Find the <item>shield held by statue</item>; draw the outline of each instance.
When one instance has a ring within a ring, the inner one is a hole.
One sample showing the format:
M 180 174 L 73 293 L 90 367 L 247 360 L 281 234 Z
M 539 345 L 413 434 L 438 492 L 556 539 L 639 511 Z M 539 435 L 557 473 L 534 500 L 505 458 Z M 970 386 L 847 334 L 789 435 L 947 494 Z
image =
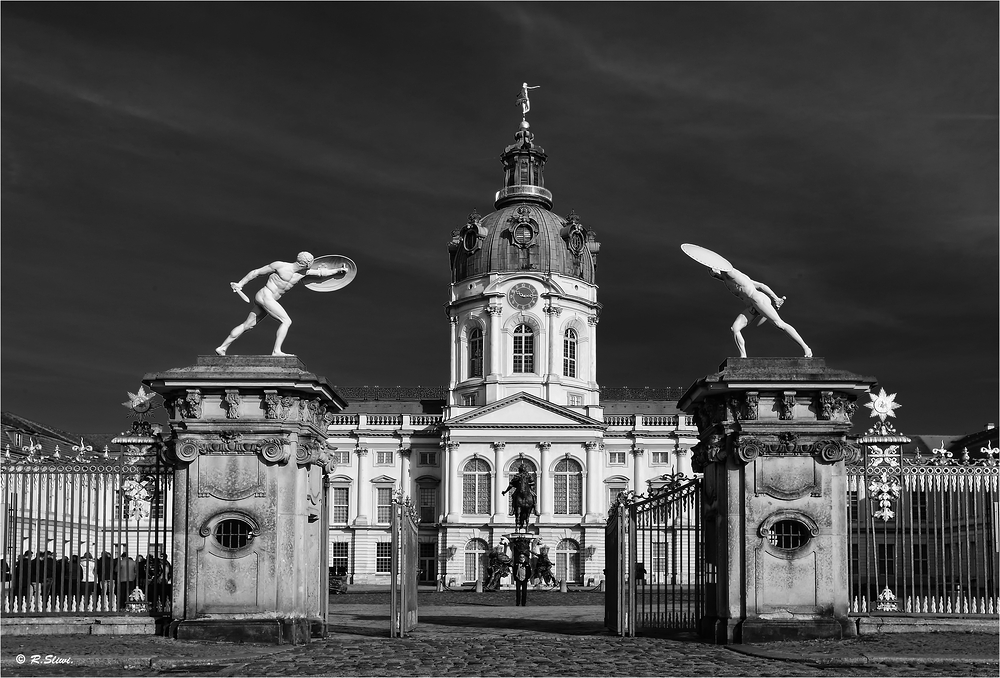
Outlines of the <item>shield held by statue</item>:
M 334 291 L 345 287 L 353 281 L 357 273 L 357 266 L 350 258 L 340 255 L 324 255 L 314 259 L 311 269 L 338 269 L 346 265 L 347 271 L 340 271 L 331 276 L 323 277 L 308 274 L 303 281 L 304 286 L 312 291 L 323 292 Z

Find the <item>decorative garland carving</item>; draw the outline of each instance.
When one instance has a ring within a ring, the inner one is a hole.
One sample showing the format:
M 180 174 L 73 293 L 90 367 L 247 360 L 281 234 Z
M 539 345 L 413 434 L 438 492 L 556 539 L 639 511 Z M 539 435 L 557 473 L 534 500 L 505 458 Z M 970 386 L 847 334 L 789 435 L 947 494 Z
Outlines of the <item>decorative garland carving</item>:
M 823 391 L 819 393 L 818 404 L 818 420 L 828 420 L 832 419 L 836 410 L 837 403 L 832 391 Z
M 226 410 L 226 417 L 229 419 L 239 419 L 241 414 L 241 408 L 242 398 L 237 389 L 229 390 L 227 389 L 223 398 L 223 405 Z
M 698 472 L 703 472 L 709 464 L 724 461 L 726 457 L 725 438 L 721 433 L 713 432 L 704 439 L 691 448 L 692 454 L 692 469 Z
M 276 391 L 265 391 L 264 401 L 265 409 L 265 418 L 269 420 L 275 420 L 279 418 L 279 410 L 281 399 Z
M 832 463 L 843 460 L 852 461 L 861 455 L 861 449 L 845 440 L 835 439 L 826 439 L 807 444 L 798 444 L 798 434 L 785 432 L 769 440 L 751 436 L 742 436 L 739 441 L 736 452 L 739 459 L 747 464 L 760 456 L 807 455 L 819 457 L 823 462 Z
M 743 420 L 757 420 L 759 417 L 759 393 L 754 391 L 749 391 L 744 394 L 743 411 Z
M 776 399 L 779 409 L 779 420 L 792 420 L 794 417 L 795 395 L 795 391 L 784 391 L 781 395 L 781 397 Z
M 199 389 L 188 389 L 186 396 L 177 399 L 176 404 L 183 419 L 197 419 L 202 417 L 202 396 Z
M 297 400 L 295 397 L 286 395 L 281 397 L 280 401 L 281 411 L 280 415 L 282 420 L 287 420 L 290 412 Z

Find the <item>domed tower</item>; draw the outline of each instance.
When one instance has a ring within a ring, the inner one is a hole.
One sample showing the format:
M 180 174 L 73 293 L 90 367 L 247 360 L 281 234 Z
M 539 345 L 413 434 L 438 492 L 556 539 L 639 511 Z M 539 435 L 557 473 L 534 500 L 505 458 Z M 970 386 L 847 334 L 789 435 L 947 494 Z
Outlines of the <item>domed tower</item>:
M 504 186 L 495 194 L 494 211 L 483 217 L 473 211 L 464 227 L 453 232 L 449 247 L 452 275 L 447 311 L 451 325 L 451 363 L 448 404 L 450 408 L 479 407 L 523 391 L 564 407 L 599 406 L 599 389 L 596 378 L 596 328 L 601 306 L 597 300 L 596 261 L 600 246 L 594 231 L 585 227 L 574 211 L 563 218 L 552 212 L 552 193 L 544 187 L 545 151 L 535 143 L 527 121 L 522 120 L 512 143 L 500 155 L 504 171 Z

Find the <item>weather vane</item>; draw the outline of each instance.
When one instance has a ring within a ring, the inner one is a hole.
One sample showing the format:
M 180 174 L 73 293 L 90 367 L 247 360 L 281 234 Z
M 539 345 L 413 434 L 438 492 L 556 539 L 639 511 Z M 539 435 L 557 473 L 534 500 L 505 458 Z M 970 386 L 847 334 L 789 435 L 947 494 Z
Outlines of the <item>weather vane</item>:
M 530 109 L 530 102 L 528 92 L 528 90 L 538 88 L 541 86 L 529 86 L 526 82 L 523 83 L 519 94 L 516 101 L 516 105 L 520 106 L 522 110 L 522 121 L 525 121 L 525 117 Z

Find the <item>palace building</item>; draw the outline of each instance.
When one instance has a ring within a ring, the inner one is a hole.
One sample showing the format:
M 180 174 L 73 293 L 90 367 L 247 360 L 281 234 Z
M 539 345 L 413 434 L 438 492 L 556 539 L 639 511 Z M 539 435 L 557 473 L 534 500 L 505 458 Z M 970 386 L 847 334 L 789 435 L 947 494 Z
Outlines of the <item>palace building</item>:
M 597 382 L 599 301 L 596 274 L 600 242 L 574 211 L 562 217 L 552 211 L 553 199 L 544 182 L 545 154 L 524 120 L 501 156 L 504 183 L 494 198 L 495 211 L 484 216 L 473 213 L 449 241 L 451 280 L 448 303 L 450 372 L 446 389 L 338 389 L 350 406 L 331 420 L 328 443 L 337 462 L 330 486 L 330 565 L 348 572 L 353 583 L 387 583 L 389 579 L 389 526 L 391 502 L 397 492 L 410 498 L 420 515 L 421 580 L 461 585 L 480 578 L 486 553 L 515 528 L 506 491 L 510 477 L 523 465 L 536 479 L 538 517 L 532 517 L 530 529 L 548 549 L 558 579 L 585 585 L 602 580 L 604 528 L 609 505 L 621 490 L 645 492 L 679 474 L 691 475 L 689 450 L 698 440 L 693 421 L 675 408 L 682 389 L 602 389 Z M 654 563 L 649 576 L 660 576 Z

